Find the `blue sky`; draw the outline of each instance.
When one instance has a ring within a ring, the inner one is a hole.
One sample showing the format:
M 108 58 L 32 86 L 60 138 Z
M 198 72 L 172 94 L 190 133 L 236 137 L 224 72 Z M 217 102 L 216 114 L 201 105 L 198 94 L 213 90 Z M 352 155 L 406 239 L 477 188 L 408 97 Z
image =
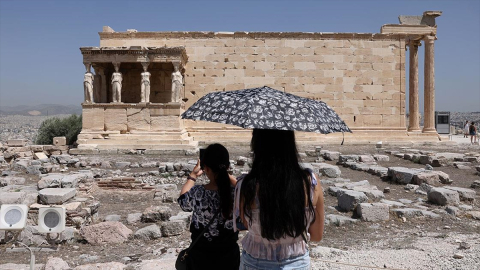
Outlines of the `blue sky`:
M 348 32 L 378 33 L 383 24 L 398 23 L 398 15 L 420 15 L 427 10 L 441 10 L 444 14 L 437 19 L 438 31 L 435 46 L 436 96 L 436 110 L 449 111 L 480 111 L 480 1 L 471 0 L 443 1 L 393 1 L 387 0 L 365 1 L 226 1 L 95 1 L 91 0 L 77 1 L 44 1 L 0 0 L 0 106 L 32 105 L 46 103 L 69 104 L 80 104 L 83 99 L 83 78 L 84 68 L 79 46 L 99 46 L 98 32 L 107 24 L 118 32 L 133 28 L 142 31 L 203 31 Z M 420 104 L 423 104 L 423 46 L 419 48 L 420 84 Z

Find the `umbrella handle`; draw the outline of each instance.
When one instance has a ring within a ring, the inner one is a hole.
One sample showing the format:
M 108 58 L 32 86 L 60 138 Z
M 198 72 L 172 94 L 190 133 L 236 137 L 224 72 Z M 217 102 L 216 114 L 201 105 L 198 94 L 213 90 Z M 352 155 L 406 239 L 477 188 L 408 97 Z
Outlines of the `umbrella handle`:
M 341 144 L 342 146 L 344 143 L 344 133 L 342 130 L 342 138 L 343 136 Z

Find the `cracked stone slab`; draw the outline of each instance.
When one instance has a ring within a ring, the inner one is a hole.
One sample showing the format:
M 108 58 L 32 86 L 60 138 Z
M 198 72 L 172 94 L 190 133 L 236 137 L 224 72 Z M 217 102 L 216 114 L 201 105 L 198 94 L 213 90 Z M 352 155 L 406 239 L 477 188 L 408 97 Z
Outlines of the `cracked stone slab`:
M 39 191 L 39 197 L 42 202 L 46 204 L 62 204 L 76 195 L 76 189 L 74 188 L 46 188 Z

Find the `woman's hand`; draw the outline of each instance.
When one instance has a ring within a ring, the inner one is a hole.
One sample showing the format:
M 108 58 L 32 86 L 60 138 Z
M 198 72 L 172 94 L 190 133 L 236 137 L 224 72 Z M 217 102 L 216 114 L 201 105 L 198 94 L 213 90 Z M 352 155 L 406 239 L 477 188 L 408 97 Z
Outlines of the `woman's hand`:
M 196 165 L 192 171 L 189 176 L 192 178 L 196 179 L 203 174 L 203 171 L 200 166 L 200 160 L 198 159 Z M 180 193 L 180 196 L 189 191 L 195 184 L 195 180 L 191 179 L 188 179 L 183 186 Z
M 203 174 L 203 170 L 201 169 L 200 162 L 200 158 L 199 160 L 198 158 L 197 163 L 193 170 L 190 174 L 191 177 L 196 178 L 197 178 Z

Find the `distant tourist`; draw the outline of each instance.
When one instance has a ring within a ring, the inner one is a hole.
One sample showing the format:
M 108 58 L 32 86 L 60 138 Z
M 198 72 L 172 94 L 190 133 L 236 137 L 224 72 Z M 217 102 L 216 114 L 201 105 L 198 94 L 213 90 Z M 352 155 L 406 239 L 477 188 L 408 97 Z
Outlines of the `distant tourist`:
M 464 138 L 468 138 L 469 132 L 469 125 L 470 127 L 469 122 L 467 119 L 465 126 L 464 127 Z
M 234 215 L 241 218 L 240 227 L 244 227 L 249 230 L 242 242 L 243 250 L 241 260 L 240 269 L 310 269 L 310 260 L 307 241 L 318 241 L 322 239 L 324 224 L 324 207 L 323 192 L 317 177 L 311 169 L 303 169 L 299 164 L 299 159 L 293 131 L 279 130 L 253 129 L 251 147 L 253 154 L 253 162 L 251 170 L 244 178 L 239 180 L 235 192 L 235 198 Z M 239 225 L 235 222 L 235 226 L 239 229 Z
M 477 129 L 475 125 L 475 122 L 472 122 L 469 128 L 469 133 L 471 137 L 471 143 L 473 144 L 477 143 Z
M 233 193 L 236 183 L 236 179 L 227 172 L 230 165 L 229 154 L 226 148 L 220 144 L 212 144 L 207 147 L 203 155 L 188 177 L 186 183 L 183 185 L 180 196 L 177 200 L 183 211 L 193 211 L 190 227 L 191 239 L 194 244 L 188 252 L 187 269 L 238 269 L 240 262 L 240 251 L 237 243 L 238 239 L 238 232 L 234 232 L 233 227 L 232 213 L 233 203 Z M 195 180 L 204 173 L 210 181 L 207 185 L 195 185 Z

